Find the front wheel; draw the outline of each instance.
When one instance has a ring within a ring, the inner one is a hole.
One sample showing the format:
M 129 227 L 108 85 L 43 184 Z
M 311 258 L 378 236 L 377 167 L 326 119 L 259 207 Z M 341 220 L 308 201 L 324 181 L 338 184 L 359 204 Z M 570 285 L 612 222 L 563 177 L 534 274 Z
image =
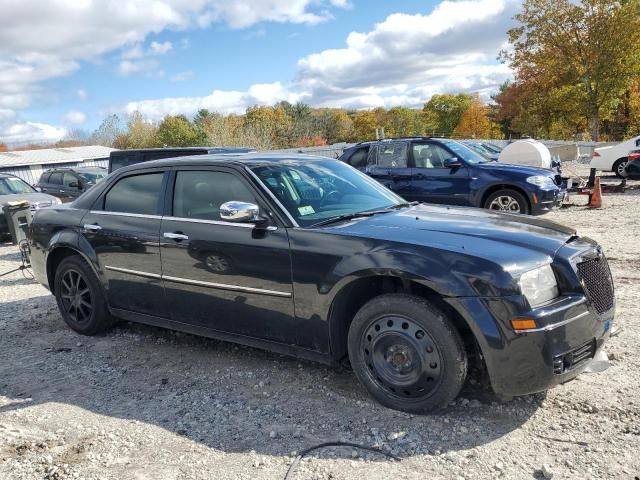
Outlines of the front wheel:
M 484 208 L 495 211 L 510 213 L 516 213 L 529 214 L 529 206 L 527 200 L 520 192 L 510 189 L 501 189 L 489 195 L 484 204 Z
M 102 332 L 112 326 L 113 321 L 109 313 L 103 291 L 94 273 L 83 259 L 79 256 L 71 256 L 64 259 L 58 267 L 55 274 L 54 289 L 56 300 L 63 319 L 67 325 L 80 334 L 91 335 Z
M 613 170 L 616 176 L 620 178 L 624 178 L 624 170 L 628 162 L 628 159 L 624 158 L 625 159 L 620 159 L 616 161 L 613 167 Z
M 375 298 L 364 305 L 355 316 L 349 330 L 348 339 L 348 351 L 351 364 L 358 379 L 375 399 L 383 405 L 398 410 L 414 413 L 424 413 L 447 406 L 458 394 L 463 385 L 467 370 L 467 359 L 463 344 L 457 331 L 439 310 L 423 298 L 402 294 L 386 294 Z

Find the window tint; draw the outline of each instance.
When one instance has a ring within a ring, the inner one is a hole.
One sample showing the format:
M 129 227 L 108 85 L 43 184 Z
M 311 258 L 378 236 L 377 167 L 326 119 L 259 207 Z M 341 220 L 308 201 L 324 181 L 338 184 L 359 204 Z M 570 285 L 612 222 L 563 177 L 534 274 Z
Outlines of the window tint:
M 62 172 L 53 172 L 49 178 L 49 182 L 48 183 L 55 185 L 62 185 L 62 179 L 63 175 Z
M 394 142 L 392 143 L 380 143 L 378 146 L 378 166 L 389 168 L 403 168 L 407 167 L 407 144 L 403 142 Z
M 105 197 L 104 210 L 109 211 L 117 212 L 154 215 L 158 213 L 159 207 L 159 201 L 162 187 L 163 173 L 152 173 L 126 177 L 118 181 L 109 191 Z
M 131 153 L 126 155 L 114 155 L 110 158 L 109 167 L 109 171 L 111 172 L 123 167 L 142 162 L 145 159 L 141 153 Z
M 63 176 L 63 186 L 66 187 L 73 188 L 75 187 L 71 187 L 71 184 L 75 183 L 77 188 L 77 185 L 78 181 L 74 174 L 67 172 L 65 172 Z
M 367 166 L 367 161 L 369 150 L 369 146 L 363 147 L 356 150 L 349 158 L 348 163 L 352 166 L 356 168 L 362 168 Z
M 238 178 L 233 174 L 225 172 L 207 171 L 177 171 L 174 193 L 173 216 L 178 217 L 193 218 L 209 220 L 220 220 L 219 210 L 223 203 L 231 201 L 241 201 L 253 203 L 257 203 L 254 196 L 248 187 Z
M 439 145 L 431 143 L 419 143 L 412 146 L 414 162 L 416 168 L 444 168 L 444 160 L 453 156 L 451 153 Z
M 52 173 L 46 172 L 41 175 L 40 181 L 38 182 L 42 184 L 46 183 L 49 183 L 49 178 L 51 174 Z

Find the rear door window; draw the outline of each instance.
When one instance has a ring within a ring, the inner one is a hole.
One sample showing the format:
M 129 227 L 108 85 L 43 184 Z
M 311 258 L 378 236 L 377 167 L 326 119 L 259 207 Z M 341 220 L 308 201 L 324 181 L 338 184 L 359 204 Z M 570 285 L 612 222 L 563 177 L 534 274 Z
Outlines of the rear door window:
M 407 143 L 403 142 L 390 142 L 388 143 L 380 143 L 378 147 L 377 166 L 385 168 L 407 168 Z
M 160 202 L 164 173 L 159 172 L 131 176 L 120 179 L 108 192 L 105 196 L 104 205 L 104 211 L 138 214 L 153 215 L 157 215 L 160 210 Z
M 63 182 L 63 173 L 61 172 L 55 172 L 50 175 L 48 183 L 52 185 L 61 186 Z

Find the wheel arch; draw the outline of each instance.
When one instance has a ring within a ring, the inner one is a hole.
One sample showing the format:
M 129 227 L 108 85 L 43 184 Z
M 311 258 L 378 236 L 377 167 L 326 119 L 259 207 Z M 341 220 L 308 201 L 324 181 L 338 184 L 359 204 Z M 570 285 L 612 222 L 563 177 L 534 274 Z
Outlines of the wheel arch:
M 486 188 L 481 195 L 480 208 L 484 208 L 485 203 L 490 195 L 500 190 L 505 189 L 510 189 L 515 191 L 523 195 L 527 204 L 530 213 L 532 210 L 532 204 L 529 193 L 523 188 L 513 184 L 505 183 L 497 183 L 499 184 L 494 184 Z
M 334 297 L 329 312 L 330 349 L 332 358 L 335 362 L 340 362 L 347 358 L 347 337 L 352 320 L 359 309 L 370 300 L 380 295 L 391 293 L 404 293 L 426 299 L 443 312 L 463 339 L 465 350 L 469 358 L 475 358 L 481 353 L 479 344 L 471 327 L 460 313 L 451 305 L 444 300 L 444 296 L 439 292 L 416 279 L 393 275 L 371 275 L 358 278 L 343 286 Z
M 96 257 L 88 242 L 83 237 L 72 231 L 66 230 L 61 230 L 52 236 L 48 249 L 48 253 L 46 259 L 46 272 L 48 285 L 51 292 L 55 295 L 55 273 L 61 262 L 67 257 L 77 255 L 81 257 L 89 266 L 98 279 L 101 280 L 95 261 Z

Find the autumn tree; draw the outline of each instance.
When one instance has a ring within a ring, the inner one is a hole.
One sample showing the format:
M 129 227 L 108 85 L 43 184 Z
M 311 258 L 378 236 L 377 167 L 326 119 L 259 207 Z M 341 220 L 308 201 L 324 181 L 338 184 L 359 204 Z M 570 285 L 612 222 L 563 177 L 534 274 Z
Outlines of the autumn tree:
M 460 120 L 453 133 L 456 138 L 488 138 L 490 135 L 490 122 L 488 116 L 488 109 L 480 99 L 478 95 L 474 95 L 471 104 L 461 115 Z
M 350 139 L 352 141 L 360 141 L 369 140 L 375 137 L 375 133 L 378 126 L 376 119 L 376 114 L 372 111 L 357 111 L 353 117 L 353 124 Z
M 423 107 L 424 120 L 432 129 L 426 133 L 434 135 L 450 136 L 459 123 L 463 112 L 472 104 L 472 95 L 462 94 L 455 95 L 451 94 L 439 94 L 433 95 L 429 101 Z
M 4 143 L 0 143 L 0 152 L 7 152 L 8 150 L 8 146 Z
M 117 115 L 111 114 L 103 119 L 100 125 L 92 134 L 89 141 L 92 144 L 110 147 L 114 145 L 115 140 L 125 132 L 125 126 Z
M 202 131 L 198 129 L 183 115 L 166 116 L 159 125 L 157 131 L 157 139 L 160 145 L 171 147 L 196 146 L 203 146 L 206 142 L 206 138 Z
M 542 95 L 574 103 L 578 112 L 589 120 L 592 140 L 598 140 L 601 120 L 614 110 L 623 94 L 640 74 L 640 0 L 524 0 L 522 10 L 515 18 L 519 25 L 507 32 L 513 48 L 510 52 L 502 52 L 502 58 L 509 62 L 515 72 L 516 82 L 532 85 Z

